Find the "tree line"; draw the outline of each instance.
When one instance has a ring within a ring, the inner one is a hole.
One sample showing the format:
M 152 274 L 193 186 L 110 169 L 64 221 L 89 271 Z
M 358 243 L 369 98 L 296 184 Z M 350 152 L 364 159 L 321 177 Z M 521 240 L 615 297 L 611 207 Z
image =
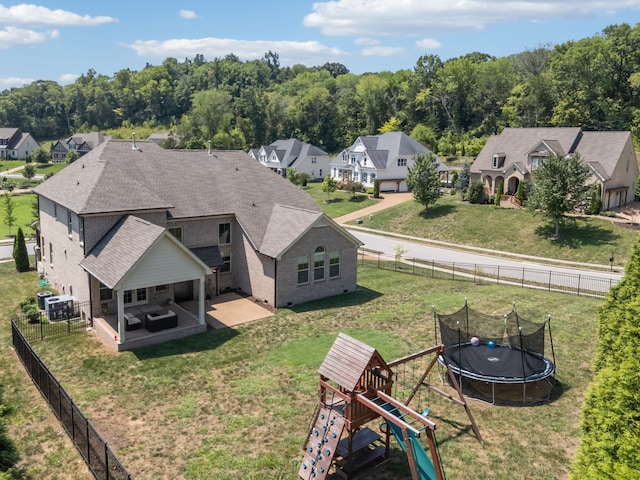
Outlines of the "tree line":
M 295 137 L 335 153 L 359 136 L 401 129 L 440 154 L 476 155 L 489 135 L 499 133 L 503 127 L 577 126 L 587 130 L 631 130 L 637 138 L 640 131 L 640 25 L 611 25 L 597 35 L 553 46 L 543 44 L 511 56 L 497 58 L 477 51 L 444 61 L 434 54 L 419 56 L 413 69 L 353 74 L 341 63 L 329 63 L 314 67 L 299 65 L 281 67 L 278 54 L 270 51 L 258 60 L 242 61 L 233 54 L 209 61 L 201 55 L 182 61 L 169 57 L 159 65 L 146 65 L 140 72 L 124 68 L 110 77 L 90 69 L 73 83 L 63 86 L 51 80 L 39 80 L 23 87 L 0 92 L 0 125 L 30 132 L 37 140 L 58 139 L 80 131 L 129 132 L 135 127 L 173 131 L 181 141 L 179 147 L 204 149 L 211 139 L 215 148 L 248 148 L 271 143 L 274 139 Z

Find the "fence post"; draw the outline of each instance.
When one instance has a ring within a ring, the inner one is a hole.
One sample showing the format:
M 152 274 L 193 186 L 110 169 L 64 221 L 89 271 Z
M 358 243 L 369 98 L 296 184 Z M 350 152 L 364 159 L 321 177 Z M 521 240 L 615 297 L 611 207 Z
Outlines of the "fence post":
M 549 274 L 549 286 L 548 290 L 551 291 L 552 274 L 552 272 L 550 269 Z
M 434 278 L 435 262 L 434 258 L 433 260 L 432 258 L 432 279 Z
M 580 295 L 580 290 L 581 276 L 582 275 L 578 274 L 578 282 L 577 293 L 579 297 Z
M 523 266 L 522 273 L 521 287 L 524 287 L 525 273 L 525 269 Z
M 87 446 L 87 462 L 91 470 L 91 462 L 89 434 L 89 421 L 86 417 L 85 420 L 85 430 Z M 107 479 L 108 477 L 108 469 L 107 471 Z
M 108 447 L 106 442 L 105 441 L 104 447 L 105 469 L 107 476 L 107 480 L 109 479 L 109 474 L 108 451 Z
M 452 280 L 455 280 L 455 262 L 453 262 L 452 265 Z
M 381 253 L 380 252 L 378 253 L 377 268 L 380 269 L 380 257 Z
M 499 284 L 500 274 L 500 265 L 497 265 L 497 279 L 496 283 Z

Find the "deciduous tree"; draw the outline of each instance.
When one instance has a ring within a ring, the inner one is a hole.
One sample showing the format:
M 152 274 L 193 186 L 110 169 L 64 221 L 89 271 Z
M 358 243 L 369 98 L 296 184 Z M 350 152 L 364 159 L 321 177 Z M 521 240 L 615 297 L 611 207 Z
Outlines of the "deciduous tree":
M 574 154 L 564 157 L 552 153 L 548 158 L 541 162 L 535 170 L 532 190 L 528 200 L 528 209 L 535 213 L 540 213 L 549 219 L 555 225 L 555 239 L 560 235 L 560 224 L 566 214 L 585 209 L 588 205 L 590 188 L 586 183 L 591 174 L 589 169 L 582 161 L 578 154 Z
M 415 200 L 427 208 L 431 205 L 435 204 L 441 195 L 440 191 L 441 187 L 437 167 L 433 164 L 437 157 L 432 153 L 419 154 L 414 157 L 414 165 L 408 168 L 408 173 L 406 181 L 407 185 L 412 192 Z

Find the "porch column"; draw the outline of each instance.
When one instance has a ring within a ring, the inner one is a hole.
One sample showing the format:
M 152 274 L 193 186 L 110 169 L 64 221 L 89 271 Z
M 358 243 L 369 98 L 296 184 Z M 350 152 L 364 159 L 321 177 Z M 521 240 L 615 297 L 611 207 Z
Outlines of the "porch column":
M 198 320 L 199 324 L 205 324 L 205 276 L 201 275 L 199 283 L 199 293 L 198 295 L 199 303 Z
M 126 328 L 125 330 L 124 309 L 124 299 L 123 290 L 120 289 L 116 290 L 117 302 L 117 315 L 118 335 L 118 339 L 120 343 L 124 343 L 126 341 L 125 334 Z

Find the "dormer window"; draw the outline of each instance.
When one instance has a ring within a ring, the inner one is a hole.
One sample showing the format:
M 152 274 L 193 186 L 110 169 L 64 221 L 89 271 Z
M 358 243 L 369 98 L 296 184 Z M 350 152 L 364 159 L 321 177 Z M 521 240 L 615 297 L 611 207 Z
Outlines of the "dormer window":
M 504 153 L 497 153 L 492 155 L 492 168 L 500 168 L 505 165 L 504 164 L 504 163 L 506 156 Z

